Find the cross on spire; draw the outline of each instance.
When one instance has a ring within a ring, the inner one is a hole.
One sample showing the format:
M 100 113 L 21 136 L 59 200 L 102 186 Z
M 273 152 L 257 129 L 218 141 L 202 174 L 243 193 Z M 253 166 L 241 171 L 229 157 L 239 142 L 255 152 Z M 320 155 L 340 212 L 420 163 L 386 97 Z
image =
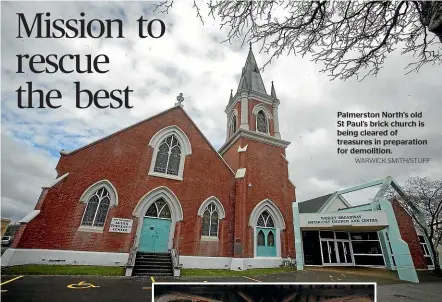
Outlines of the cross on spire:
M 180 93 L 177 97 L 177 103 L 176 101 L 175 106 L 178 106 L 183 107 L 183 104 L 182 104 L 184 100 L 183 93 Z

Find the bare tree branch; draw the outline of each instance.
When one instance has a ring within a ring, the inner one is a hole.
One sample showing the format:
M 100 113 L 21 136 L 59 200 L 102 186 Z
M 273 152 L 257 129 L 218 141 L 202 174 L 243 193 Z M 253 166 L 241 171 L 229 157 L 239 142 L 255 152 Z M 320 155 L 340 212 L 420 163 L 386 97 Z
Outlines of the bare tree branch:
M 269 60 L 264 64 L 263 69 L 281 54 L 291 54 L 304 56 L 309 54 L 314 62 L 321 62 L 324 66 L 321 71 L 326 73 L 333 79 L 347 79 L 355 76 L 361 80 L 368 76 L 377 76 L 388 55 L 397 48 L 401 48 L 401 54 L 412 54 L 416 59 L 405 67 L 406 74 L 419 71 L 421 67 L 427 64 L 442 64 L 442 2 L 424 1 L 303 1 L 281 0 L 253 1 L 234 1 L 208 0 L 209 15 L 220 20 L 220 27 L 227 31 L 226 43 L 240 38 L 243 44 L 247 42 L 260 43 L 260 50 L 270 55 Z M 167 13 L 174 1 L 161 1 L 156 10 L 160 7 Z M 194 6 L 197 11 L 197 16 L 203 22 L 200 10 L 194 0 Z
M 170 8 L 172 8 L 173 4 L 174 4 L 174 0 L 167 0 L 163 1 L 159 1 L 161 2 L 158 4 L 153 4 L 155 8 L 154 7 L 154 12 L 168 13 Z

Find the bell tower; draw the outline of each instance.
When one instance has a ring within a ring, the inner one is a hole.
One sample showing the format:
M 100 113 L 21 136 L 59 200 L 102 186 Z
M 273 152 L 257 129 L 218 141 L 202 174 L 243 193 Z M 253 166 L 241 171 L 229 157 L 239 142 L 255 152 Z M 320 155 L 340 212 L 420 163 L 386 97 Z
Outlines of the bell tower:
M 235 174 L 234 213 L 235 217 L 234 235 L 234 246 L 232 268 L 241 270 L 245 266 L 251 265 L 250 258 L 269 257 L 294 257 L 294 238 L 293 229 L 289 227 L 293 223 L 292 203 L 295 199 L 295 188 L 289 179 L 288 170 L 288 162 L 286 158 L 286 147 L 291 143 L 282 139 L 279 129 L 278 109 L 280 102 L 277 97 L 273 81 L 270 87 L 270 93 L 267 93 L 261 74 L 251 47 L 250 47 L 236 91 L 232 90 L 225 111 L 227 115 L 226 132 L 226 140 L 224 144 L 219 150 L 220 154 L 232 169 Z M 259 217 L 270 217 L 275 222 L 273 230 L 265 229 L 261 233 L 262 221 Z M 264 242 L 262 236 L 267 236 Z M 268 251 L 263 249 L 263 243 Z
M 262 79 L 261 74 L 254 55 L 251 46 L 244 66 L 242 69 L 241 77 L 236 92 L 231 91 L 229 101 L 226 107 L 225 111 L 227 115 L 227 128 L 226 143 L 232 138 L 239 129 L 249 130 L 264 135 L 280 139 L 278 112 L 279 103 L 273 82 L 271 83 L 270 94 L 268 94 Z

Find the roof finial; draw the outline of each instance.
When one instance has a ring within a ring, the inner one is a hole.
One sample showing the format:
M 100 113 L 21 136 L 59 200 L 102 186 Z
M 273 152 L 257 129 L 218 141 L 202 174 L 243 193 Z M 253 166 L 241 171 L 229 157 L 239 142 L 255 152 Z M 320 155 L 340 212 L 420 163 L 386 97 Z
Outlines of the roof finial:
M 183 93 L 180 93 L 177 97 L 177 103 L 176 101 L 175 106 L 178 106 L 183 107 L 183 104 L 182 104 L 184 100 Z
M 273 80 L 271 83 L 271 96 L 275 99 L 277 99 L 276 92 L 274 87 Z
M 250 40 L 249 45 L 249 49 L 252 50 L 252 42 Z

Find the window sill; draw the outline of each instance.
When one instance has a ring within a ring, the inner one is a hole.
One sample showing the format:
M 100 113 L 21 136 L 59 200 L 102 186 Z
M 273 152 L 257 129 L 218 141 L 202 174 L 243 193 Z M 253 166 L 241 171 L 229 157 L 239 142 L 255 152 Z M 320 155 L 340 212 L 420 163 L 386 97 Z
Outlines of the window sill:
M 183 178 L 179 176 L 172 175 L 163 173 L 155 172 L 150 171 L 148 174 L 150 176 L 166 178 L 170 179 L 175 180 L 183 181 Z
M 205 241 L 218 242 L 219 240 L 219 238 L 218 237 L 208 236 L 201 236 L 201 241 Z
M 103 233 L 104 229 L 104 227 L 100 227 L 86 226 L 80 226 L 78 229 L 78 231 L 83 232 L 99 233 Z

